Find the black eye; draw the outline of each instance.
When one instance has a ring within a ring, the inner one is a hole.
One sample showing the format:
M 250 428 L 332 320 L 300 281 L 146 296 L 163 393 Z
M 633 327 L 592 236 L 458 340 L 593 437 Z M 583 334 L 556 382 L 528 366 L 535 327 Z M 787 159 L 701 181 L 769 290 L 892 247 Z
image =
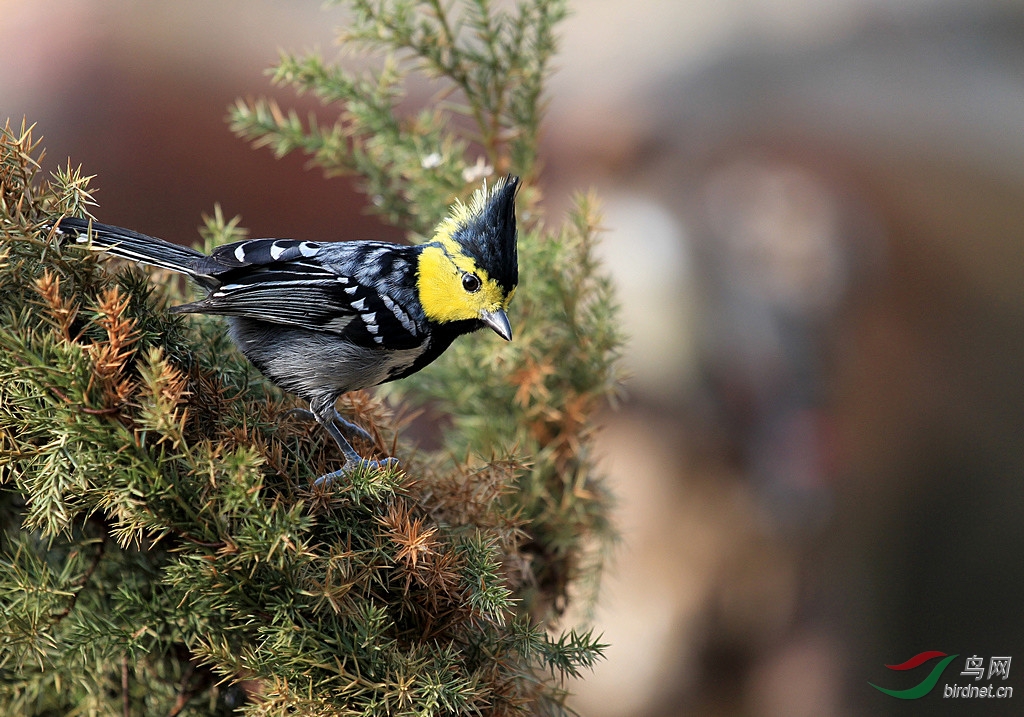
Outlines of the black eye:
M 462 283 L 465 290 L 470 293 L 476 293 L 481 287 L 481 281 L 475 274 L 467 273 L 462 276 Z

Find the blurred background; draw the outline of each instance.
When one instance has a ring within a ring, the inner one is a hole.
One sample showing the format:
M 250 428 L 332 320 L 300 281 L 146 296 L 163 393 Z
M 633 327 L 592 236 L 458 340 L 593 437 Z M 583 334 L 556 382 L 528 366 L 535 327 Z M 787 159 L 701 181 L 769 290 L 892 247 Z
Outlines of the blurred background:
M 993 0 L 646 0 L 578 0 L 563 29 L 545 136 L 543 186 L 551 222 L 559 220 L 573 191 L 594 187 L 603 199 L 607 232 L 602 250 L 619 287 L 629 344 L 629 399 L 606 417 L 600 445 L 618 499 L 622 542 L 606 576 L 594 622 L 611 646 L 595 673 L 574 686 L 576 710 L 595 717 L 691 715 L 773 717 L 897 714 L 1024 714 L 1024 663 L 1011 668 L 1007 682 L 1021 693 L 1008 700 L 943 700 L 944 683 L 969 684 L 961 657 L 949 665 L 937 689 L 920 701 L 895 700 L 868 687 L 910 688 L 929 668 L 900 673 L 885 669 L 927 649 L 987 658 L 1024 652 L 1024 6 Z M 70 160 L 98 178 L 101 220 L 188 243 L 216 201 L 258 235 L 305 239 L 401 237 L 366 215 L 349 182 L 305 170 L 301 156 L 278 161 L 232 137 L 223 119 L 236 97 L 272 94 L 263 71 L 286 49 L 329 48 L 339 16 L 296 0 L 0 0 L 0 118 L 35 121 L 48 149 L 47 170 Z M 283 104 L 311 107 L 283 92 Z

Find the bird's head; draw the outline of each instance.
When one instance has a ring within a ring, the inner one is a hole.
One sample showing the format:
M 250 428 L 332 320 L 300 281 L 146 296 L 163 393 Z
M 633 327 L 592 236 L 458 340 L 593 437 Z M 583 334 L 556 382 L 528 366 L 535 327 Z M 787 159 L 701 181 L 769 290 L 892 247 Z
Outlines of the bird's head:
M 517 236 L 515 212 L 515 197 L 520 179 L 510 175 L 477 191 L 468 204 L 456 203 L 448 217 L 439 224 L 431 241 L 423 246 L 418 263 L 417 286 L 424 313 L 429 320 L 442 324 L 463 321 L 481 321 L 507 340 L 511 340 L 511 329 L 506 313 L 518 282 Z

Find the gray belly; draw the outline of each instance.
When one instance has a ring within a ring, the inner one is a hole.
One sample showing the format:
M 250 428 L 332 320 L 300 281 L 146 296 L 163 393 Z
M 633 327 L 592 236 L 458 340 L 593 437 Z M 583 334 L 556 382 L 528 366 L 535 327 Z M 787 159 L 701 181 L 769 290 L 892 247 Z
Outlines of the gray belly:
M 354 345 L 331 333 L 313 331 L 241 318 L 232 318 L 230 336 L 246 357 L 268 378 L 278 386 L 309 401 L 328 399 L 332 400 L 344 393 L 377 385 L 412 365 L 426 347 L 426 341 L 416 348 L 403 350 L 368 349 Z

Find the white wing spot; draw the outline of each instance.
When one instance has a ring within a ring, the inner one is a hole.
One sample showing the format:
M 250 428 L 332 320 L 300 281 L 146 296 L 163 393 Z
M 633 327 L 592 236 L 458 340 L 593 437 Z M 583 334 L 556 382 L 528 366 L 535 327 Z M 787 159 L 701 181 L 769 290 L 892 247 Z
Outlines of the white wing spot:
M 245 252 L 245 245 L 244 244 L 237 246 L 234 251 L 234 255 L 237 260 L 242 263 L 246 263 Z
M 276 261 L 282 256 L 287 249 L 287 247 L 281 245 L 276 242 L 271 245 L 270 252 L 271 258 Z
M 319 250 L 319 244 L 308 242 L 302 242 L 299 246 L 299 250 L 302 256 L 309 257 L 316 255 Z
M 345 292 L 351 295 L 353 295 L 357 292 L 358 288 L 357 286 L 352 286 L 354 287 L 349 287 L 345 288 Z
M 349 282 L 349 278 L 344 276 L 340 276 L 336 278 L 336 282 L 337 281 L 343 284 L 347 284 Z
M 382 344 L 383 342 L 383 337 L 378 335 L 373 336 L 375 343 Z
M 211 294 L 212 297 L 225 297 L 228 293 L 239 289 L 244 288 L 244 285 L 238 284 L 228 284 L 222 286 L 216 291 Z
M 359 315 L 366 325 L 369 331 L 372 325 L 375 331 L 376 327 L 376 316 L 375 312 L 370 312 Z
M 352 307 L 357 310 L 361 311 L 366 308 L 365 305 L 365 297 L 351 303 Z
M 395 316 L 406 330 L 411 334 L 415 336 L 417 334 L 416 327 L 414 323 L 409 316 L 390 296 L 383 294 L 381 297 L 386 306 Z

